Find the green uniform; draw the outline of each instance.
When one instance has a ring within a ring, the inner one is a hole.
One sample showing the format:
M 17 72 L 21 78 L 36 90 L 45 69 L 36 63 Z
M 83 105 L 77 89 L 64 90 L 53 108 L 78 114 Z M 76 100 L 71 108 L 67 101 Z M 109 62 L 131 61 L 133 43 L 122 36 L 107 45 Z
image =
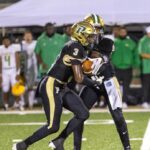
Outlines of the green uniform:
M 139 54 L 143 54 L 142 53 L 146 54 L 150 54 L 150 38 L 149 38 L 146 36 L 144 36 L 139 42 L 138 46 L 138 50 Z M 145 74 L 150 74 L 150 59 L 148 59 L 142 58 L 142 73 Z
M 41 59 L 42 59 L 43 63 L 47 64 L 48 68 L 47 66 L 48 69 L 44 70 L 41 65 L 39 69 L 40 73 L 46 73 L 51 66 L 54 62 L 56 58 L 60 52 L 66 41 L 65 40 L 63 36 L 59 34 L 55 33 L 54 36 L 53 36 L 49 38 L 46 34 L 47 33 L 44 33 L 38 38 L 37 43 L 35 49 L 35 53 L 40 55 Z
M 119 69 L 126 69 L 134 67 L 138 67 L 139 65 L 138 51 L 136 49 L 136 44 L 131 38 L 127 37 L 126 39 L 121 39 L 119 38 L 115 39 L 114 43 L 115 49 L 115 50 L 112 54 L 112 62 L 115 67 Z
M 67 42 L 71 39 L 70 38 L 67 34 L 63 34 L 62 37 L 66 43 Z

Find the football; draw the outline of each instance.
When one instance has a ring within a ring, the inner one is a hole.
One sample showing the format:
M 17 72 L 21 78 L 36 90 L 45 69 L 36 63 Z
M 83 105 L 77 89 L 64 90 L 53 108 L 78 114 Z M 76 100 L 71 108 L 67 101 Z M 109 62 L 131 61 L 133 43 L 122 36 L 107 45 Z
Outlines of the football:
M 83 72 L 87 74 L 91 74 L 92 72 L 92 67 L 93 61 L 92 61 L 88 59 L 86 60 L 82 63 Z

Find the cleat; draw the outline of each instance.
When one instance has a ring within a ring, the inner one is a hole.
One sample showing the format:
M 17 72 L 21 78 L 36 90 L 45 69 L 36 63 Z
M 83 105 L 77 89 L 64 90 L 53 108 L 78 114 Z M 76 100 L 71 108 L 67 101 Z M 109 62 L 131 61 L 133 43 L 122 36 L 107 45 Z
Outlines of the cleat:
M 57 140 L 53 140 L 49 143 L 49 147 L 53 150 L 64 150 L 64 145 L 63 147 L 64 140 L 62 139 L 55 139 Z
M 51 142 L 50 141 L 49 146 L 52 150 L 56 149 L 56 148 L 53 142 Z
M 14 144 L 12 148 L 12 150 L 27 150 L 28 146 L 23 142 L 19 142 L 19 143 Z

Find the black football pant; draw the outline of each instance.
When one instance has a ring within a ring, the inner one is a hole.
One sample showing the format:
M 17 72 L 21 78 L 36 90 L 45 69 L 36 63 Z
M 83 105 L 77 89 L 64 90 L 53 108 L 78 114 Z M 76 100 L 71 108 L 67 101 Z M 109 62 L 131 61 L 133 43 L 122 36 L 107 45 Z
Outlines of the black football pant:
M 75 117 L 71 119 L 67 125 L 67 126 L 60 135 L 59 137 L 65 139 L 78 125 L 82 123 L 89 117 L 89 113 L 83 102 L 79 96 L 69 89 L 68 88 L 64 89 L 62 87 L 64 86 L 61 84 L 55 79 L 51 77 L 45 77 L 41 82 L 39 86 L 39 95 L 41 96 L 45 113 L 47 120 L 47 124 L 42 127 L 36 131 L 29 137 L 25 140 L 26 145 L 30 145 L 44 138 L 49 135 L 58 131 L 60 124 L 60 119 L 62 111 L 62 107 L 63 103 L 68 109 L 74 113 Z
M 128 101 L 128 97 L 127 97 L 129 94 L 129 88 L 132 78 L 132 69 L 131 68 L 127 69 L 121 69 L 115 68 L 117 78 L 121 86 L 122 84 L 123 88 L 123 102 L 127 102 Z
M 67 88 L 66 88 L 67 90 L 63 96 L 63 106 L 69 110 L 74 113 L 74 117 L 69 121 L 65 129 L 62 131 L 58 137 L 53 140 L 60 139 L 60 138 L 64 140 L 73 132 L 73 131 L 77 129 L 77 127 L 83 124 L 86 119 L 88 119 L 89 115 L 89 111 L 88 110 L 83 102 L 83 100 L 75 93 L 71 90 Z
M 83 99 L 85 106 L 89 109 L 91 109 L 93 105 L 97 100 L 99 98 L 100 94 L 102 94 L 105 96 L 106 102 L 108 104 L 109 110 L 112 116 L 116 126 L 118 132 L 122 143 L 125 150 L 128 150 L 128 147 L 130 150 L 130 145 L 128 133 L 127 126 L 125 120 L 123 116 L 122 111 L 120 108 L 113 110 L 112 109 L 106 92 L 103 86 L 103 91 L 101 91 L 101 93 L 99 91 L 91 89 L 91 88 L 86 87 L 82 93 L 81 96 L 82 100 Z M 81 146 L 82 138 L 83 128 L 84 124 L 81 124 L 74 132 L 74 150 L 81 150 Z
M 142 83 L 143 87 L 143 100 L 144 102 L 148 102 L 149 104 L 150 100 L 150 74 L 143 74 L 142 77 L 142 81 L 143 85 Z
M 30 145 L 44 138 L 49 135 L 58 131 L 60 123 L 60 119 L 62 111 L 62 102 L 60 96 L 60 92 L 63 86 L 63 85 L 57 82 L 56 79 L 55 79 L 51 77 L 45 77 L 40 83 L 38 87 L 39 91 L 39 95 L 42 99 L 42 102 L 44 109 L 47 121 L 46 125 L 45 125 L 36 131 L 24 141 L 28 145 Z

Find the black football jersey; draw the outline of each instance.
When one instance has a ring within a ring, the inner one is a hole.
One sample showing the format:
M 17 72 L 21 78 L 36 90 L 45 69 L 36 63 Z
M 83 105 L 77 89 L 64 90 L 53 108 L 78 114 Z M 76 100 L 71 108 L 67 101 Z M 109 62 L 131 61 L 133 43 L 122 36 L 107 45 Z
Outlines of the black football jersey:
M 87 54 L 87 50 L 78 42 L 76 41 L 72 41 L 72 40 L 67 43 L 66 44 L 62 50 L 60 54 L 56 60 L 55 62 L 50 69 L 47 74 L 49 75 L 47 76 L 51 76 L 59 80 L 64 82 L 68 82 L 68 80 L 72 75 L 73 77 L 73 73 L 71 65 L 74 64 L 79 64 L 86 58 L 88 53 Z

